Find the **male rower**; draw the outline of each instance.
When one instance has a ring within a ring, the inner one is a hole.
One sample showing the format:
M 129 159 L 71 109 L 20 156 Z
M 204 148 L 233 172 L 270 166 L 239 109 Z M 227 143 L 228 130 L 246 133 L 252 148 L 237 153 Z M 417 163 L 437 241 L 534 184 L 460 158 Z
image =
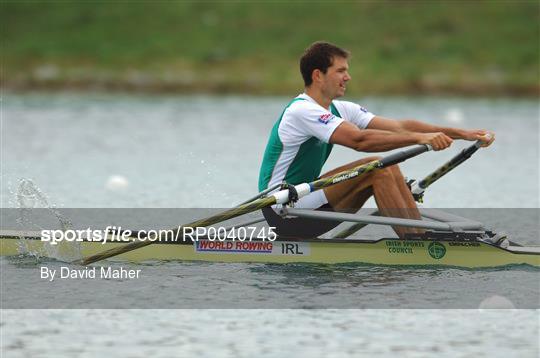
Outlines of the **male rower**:
M 361 152 L 381 152 L 418 144 L 430 144 L 436 151 L 448 148 L 456 138 L 472 141 L 481 140 L 486 147 L 494 141 L 494 134 L 485 130 L 469 130 L 436 126 L 415 120 L 398 120 L 377 116 L 358 104 L 334 100 L 345 95 L 346 83 L 350 80 L 347 51 L 327 42 L 314 42 L 304 53 L 300 60 L 300 69 L 306 89 L 288 104 L 273 128 L 265 151 L 259 176 L 259 191 L 283 182 L 294 185 L 312 181 L 318 178 L 334 144 L 339 144 Z M 328 211 L 357 212 L 373 194 L 381 215 L 420 220 L 420 214 L 412 195 L 398 166 L 394 165 L 314 192 L 300 199 L 294 207 Z M 283 218 L 272 208 L 264 208 L 263 213 L 269 225 L 275 227 L 278 235 L 284 237 L 316 237 L 334 228 L 339 222 L 299 218 Z M 372 156 L 341 166 L 322 175 L 326 177 L 379 158 Z M 401 239 L 407 233 L 418 233 L 419 229 L 400 227 L 393 228 Z

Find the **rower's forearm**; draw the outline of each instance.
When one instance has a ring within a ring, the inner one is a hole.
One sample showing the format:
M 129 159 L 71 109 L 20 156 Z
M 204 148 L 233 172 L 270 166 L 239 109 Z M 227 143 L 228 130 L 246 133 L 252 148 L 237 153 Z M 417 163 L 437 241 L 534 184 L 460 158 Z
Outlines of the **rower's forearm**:
M 423 122 L 411 119 L 400 121 L 402 128 L 404 131 L 420 133 L 430 133 L 441 132 L 450 137 L 454 139 L 458 139 L 463 138 L 464 134 L 462 129 L 457 128 L 436 126 Z
M 357 139 L 355 149 L 359 151 L 368 152 L 381 152 L 400 148 L 411 145 L 418 144 L 418 138 L 416 134 L 411 132 L 401 132 L 397 133 L 388 131 L 366 129 L 361 131 L 361 135 Z

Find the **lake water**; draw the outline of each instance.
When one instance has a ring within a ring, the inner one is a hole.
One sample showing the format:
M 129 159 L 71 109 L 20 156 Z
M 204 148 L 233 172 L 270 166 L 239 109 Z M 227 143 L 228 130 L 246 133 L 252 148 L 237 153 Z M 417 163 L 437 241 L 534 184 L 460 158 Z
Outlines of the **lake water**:
M 2 352 L 6 357 L 49 356 L 87 357 L 106 354 L 136 357 L 154 356 L 281 357 L 285 355 L 330 356 L 387 355 L 424 356 L 436 354 L 445 357 L 463 356 L 538 357 L 540 290 L 538 269 L 493 270 L 425 269 L 357 266 L 226 264 L 159 262 L 123 266 L 142 269 L 140 280 L 108 280 L 90 283 L 82 280 L 48 282 L 39 278 L 40 266 L 61 267 L 61 260 L 27 257 L 0 258 L 2 293 Z M 289 98 L 64 94 L 46 95 L 37 93 L 24 95 L 6 94 L 2 97 L 1 208 L 17 208 L 21 179 L 31 179 L 49 205 L 64 208 L 215 208 L 232 206 L 255 194 L 258 171 L 268 132 Z M 539 172 L 539 109 L 537 101 L 506 99 L 419 98 L 365 98 L 357 101 L 378 115 L 397 118 L 418 118 L 442 125 L 492 129 L 498 140 L 428 189 L 424 206 L 462 211 L 496 229 L 507 231 L 516 242 L 538 245 Z M 407 177 L 423 177 L 468 144 L 457 142 L 448 151 L 427 153 L 401 165 Z M 482 301 L 496 295 L 504 297 L 520 310 L 477 310 Z M 365 155 L 336 147 L 325 168 L 330 169 Z M 114 175 L 124 178 L 114 185 Z

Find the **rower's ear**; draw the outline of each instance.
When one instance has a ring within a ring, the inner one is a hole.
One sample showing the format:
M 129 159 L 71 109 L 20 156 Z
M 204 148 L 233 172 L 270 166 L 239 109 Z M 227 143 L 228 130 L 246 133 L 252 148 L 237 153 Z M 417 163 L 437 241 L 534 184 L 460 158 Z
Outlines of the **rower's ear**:
M 320 82 L 322 77 L 323 73 L 320 69 L 314 69 L 312 73 L 312 80 L 315 84 L 315 82 Z

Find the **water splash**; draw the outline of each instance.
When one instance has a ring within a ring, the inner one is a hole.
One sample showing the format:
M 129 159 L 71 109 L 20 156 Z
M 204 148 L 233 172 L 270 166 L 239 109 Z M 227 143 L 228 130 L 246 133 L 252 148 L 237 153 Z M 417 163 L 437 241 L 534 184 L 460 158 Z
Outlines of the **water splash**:
M 50 204 L 47 197 L 31 179 L 22 178 L 19 182 L 16 194 L 17 207 L 19 211 L 17 222 L 21 228 L 45 229 L 31 221 L 31 213 L 33 209 L 43 209 L 55 216 L 59 223 L 59 229 L 64 231 L 73 228 L 72 222 L 59 211 L 55 206 Z M 44 257 L 53 258 L 62 261 L 70 262 L 82 258 L 81 251 L 81 246 L 79 242 L 68 242 L 64 241 L 56 245 L 43 244 L 42 250 L 35 247 L 36 239 L 27 239 L 21 235 L 19 242 L 19 253 L 33 256 L 37 258 Z
M 19 184 L 17 190 L 16 196 L 18 205 L 19 208 L 26 209 L 34 208 L 39 207 L 50 207 L 47 198 L 42 192 L 34 183 L 31 179 L 26 179 L 24 178 L 19 180 Z

